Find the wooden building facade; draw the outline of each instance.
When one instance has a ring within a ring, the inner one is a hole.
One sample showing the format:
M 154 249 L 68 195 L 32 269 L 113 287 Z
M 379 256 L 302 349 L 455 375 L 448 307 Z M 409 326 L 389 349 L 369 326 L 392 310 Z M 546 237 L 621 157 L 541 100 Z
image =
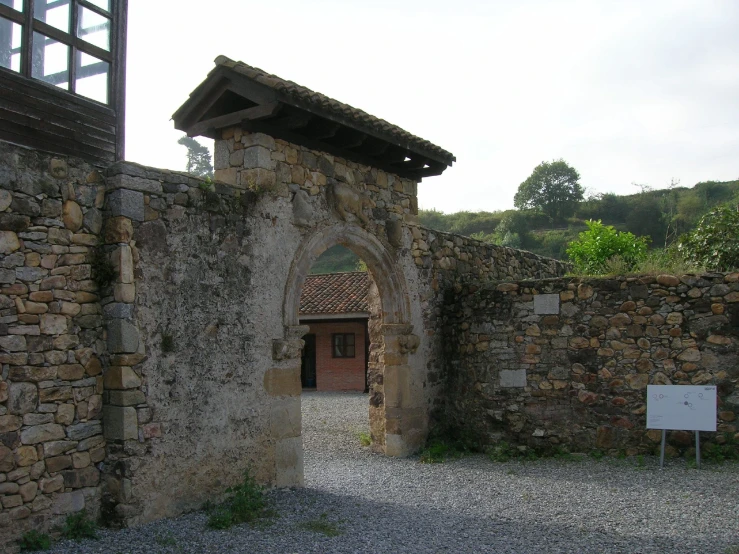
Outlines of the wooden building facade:
M 127 0 L 0 0 L 0 140 L 58 154 L 75 156 L 100 166 L 124 159 L 125 71 Z

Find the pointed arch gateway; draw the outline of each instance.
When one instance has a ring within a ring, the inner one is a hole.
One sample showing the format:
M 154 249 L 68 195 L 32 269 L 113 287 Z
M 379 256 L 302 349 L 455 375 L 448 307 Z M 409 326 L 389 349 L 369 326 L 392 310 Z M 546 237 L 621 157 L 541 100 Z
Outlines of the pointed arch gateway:
M 411 334 L 410 309 L 405 279 L 387 248 L 373 235 L 353 223 L 340 223 L 316 232 L 303 241 L 297 250 L 287 281 L 283 309 L 286 342 L 298 340 L 308 331 L 308 326 L 300 326 L 298 317 L 301 293 L 305 279 L 317 258 L 327 249 L 338 244 L 347 247 L 363 259 L 378 289 L 381 308 L 379 333 L 373 333 L 373 340 L 382 343 L 372 345 L 369 365 L 370 383 L 370 402 L 369 409 L 370 427 L 375 448 L 390 456 L 410 455 L 417 447 L 417 436 L 424 431 L 419 428 L 416 411 L 409 408 L 412 404 L 410 396 L 410 369 L 408 365 L 408 354 L 416 350 L 419 338 Z M 294 368 L 294 379 L 299 379 L 299 362 Z

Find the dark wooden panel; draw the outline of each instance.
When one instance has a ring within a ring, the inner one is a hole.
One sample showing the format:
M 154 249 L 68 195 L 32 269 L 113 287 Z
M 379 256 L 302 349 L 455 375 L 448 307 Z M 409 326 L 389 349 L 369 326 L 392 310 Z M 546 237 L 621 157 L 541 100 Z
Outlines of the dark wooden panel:
M 22 145 L 53 153 L 78 157 L 100 166 L 106 166 L 114 161 L 114 155 L 73 142 L 60 139 L 56 140 L 50 135 L 4 120 L 0 118 L 0 140 L 11 142 Z
M 16 73 L 0 68 L 0 82 L 6 88 L 17 90 L 28 96 L 39 98 L 58 107 L 72 110 L 89 117 L 98 119 L 114 126 L 116 121 L 113 109 L 109 107 L 59 89 L 36 79 L 25 78 Z
M 116 161 L 116 114 L 111 109 L 80 98 L 40 82 L 5 71 L 0 71 L 0 138 L 5 140 L 59 154 L 76 156 L 102 165 Z
M 2 108 L 0 108 L 0 119 L 27 128 L 32 131 L 47 135 L 49 140 L 55 141 L 72 142 L 77 143 L 83 151 L 115 153 L 115 145 L 111 142 L 95 141 L 86 136 L 82 133 L 76 132 L 64 127 L 52 124 L 46 120 L 38 119 Z
M 104 150 L 115 149 L 115 135 L 111 133 L 105 133 L 90 127 L 85 126 L 57 117 L 53 114 L 47 114 L 40 118 L 26 105 L 4 99 L 0 94 L 0 115 L 16 121 L 11 114 L 39 121 L 40 126 L 31 125 L 35 128 L 46 130 L 52 134 L 76 140 Z
M 5 87 L 5 83 L 0 80 L 0 99 L 21 104 L 28 110 L 21 112 L 30 115 L 41 113 L 51 115 L 59 119 L 66 121 L 70 128 L 83 132 L 85 131 L 106 137 L 114 136 L 115 132 L 115 126 L 94 117 L 87 116 L 72 109 L 64 108 L 49 102 L 43 97 L 35 97 L 30 94 L 11 88 Z M 59 124 L 63 124 L 60 120 Z

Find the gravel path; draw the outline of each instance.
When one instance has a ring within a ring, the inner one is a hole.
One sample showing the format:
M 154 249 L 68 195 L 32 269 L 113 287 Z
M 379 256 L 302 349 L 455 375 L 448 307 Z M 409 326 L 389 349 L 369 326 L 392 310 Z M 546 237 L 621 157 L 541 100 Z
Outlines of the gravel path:
M 366 394 L 306 393 L 303 397 L 306 488 L 271 492 L 279 516 L 272 525 L 260 529 L 243 525 L 228 531 L 211 531 L 205 526 L 206 516 L 200 512 L 123 531 L 101 531 L 99 540 L 80 543 L 58 543 L 51 552 L 64 553 L 376 553 L 664 553 L 739 554 L 739 464 L 705 465 L 703 470 L 688 469 L 683 461 L 673 461 L 661 472 L 656 458 L 646 458 L 642 466 L 631 460 L 541 461 L 494 463 L 483 456 L 471 456 L 434 465 L 419 464 L 417 459 L 389 459 L 360 446 L 357 433 L 368 430 Z M 337 537 L 304 528 L 307 523 L 325 531 L 338 530 Z

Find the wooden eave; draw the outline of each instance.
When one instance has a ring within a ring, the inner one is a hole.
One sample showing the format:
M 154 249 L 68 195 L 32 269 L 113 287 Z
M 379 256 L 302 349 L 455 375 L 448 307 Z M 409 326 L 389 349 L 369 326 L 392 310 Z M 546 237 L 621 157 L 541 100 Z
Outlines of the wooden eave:
M 228 67 L 219 64 L 192 93 L 189 98 L 173 115 L 175 127 L 191 136 L 205 136 L 215 139 L 221 138 L 221 130 L 232 127 L 239 127 L 246 131 L 264 133 L 293 143 L 387 171 L 402 177 L 418 181 L 426 177 L 440 174 L 456 160 L 452 155 L 416 137 L 404 141 L 390 132 L 385 132 L 358 117 L 351 117 L 353 108 L 348 107 L 349 115 L 338 113 L 336 109 L 325 108 L 310 98 L 302 98 L 259 82 Z M 242 107 L 224 107 L 228 102 L 223 101 L 227 96 Z M 372 117 L 357 110 L 366 119 Z

